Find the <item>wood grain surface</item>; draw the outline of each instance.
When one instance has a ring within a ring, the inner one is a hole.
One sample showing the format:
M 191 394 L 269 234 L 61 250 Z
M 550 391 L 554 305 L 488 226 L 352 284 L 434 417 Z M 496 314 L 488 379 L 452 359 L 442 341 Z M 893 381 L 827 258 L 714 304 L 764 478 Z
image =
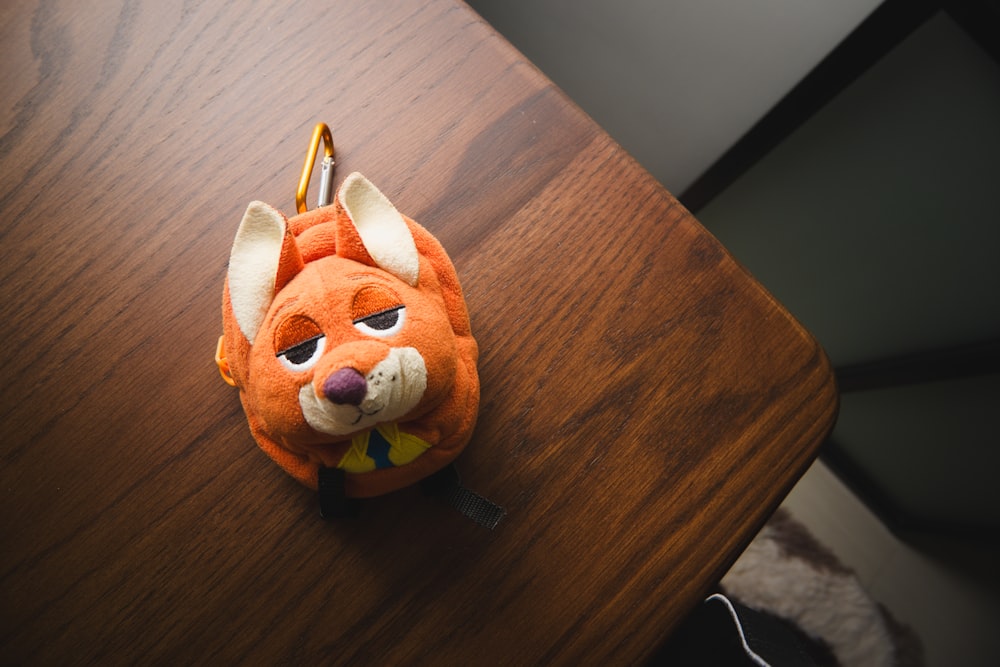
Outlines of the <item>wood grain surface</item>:
M 468 8 L 451 0 L 368 2 L 76 2 L 26 1 L 0 5 L 0 230 L 2 470 L 0 474 L 0 664 L 636 664 L 652 654 L 678 621 L 716 581 L 811 461 L 835 418 L 836 392 L 827 359 L 814 341 L 661 186 Z M 371 500 L 357 521 L 330 524 L 319 519 L 316 499 L 255 448 L 234 390 L 222 383 L 211 357 L 221 328 L 221 289 L 233 235 L 248 200 L 263 199 L 292 214 L 295 187 L 312 126 L 320 120 L 332 125 L 340 177 L 359 169 L 448 248 L 462 279 L 481 353 L 482 407 L 474 439 L 459 461 L 466 485 L 506 507 L 509 516 L 491 533 L 414 489 Z

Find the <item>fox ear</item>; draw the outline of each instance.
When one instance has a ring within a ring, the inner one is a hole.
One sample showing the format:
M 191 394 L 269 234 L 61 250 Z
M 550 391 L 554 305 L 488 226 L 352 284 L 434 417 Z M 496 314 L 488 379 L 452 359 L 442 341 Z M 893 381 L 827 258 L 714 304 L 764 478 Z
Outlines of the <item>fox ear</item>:
M 412 286 L 416 286 L 419 275 L 419 256 L 411 233 L 405 221 L 392 204 L 374 185 L 358 172 L 354 172 L 346 178 L 338 193 L 338 202 L 354 225 L 340 225 L 337 234 L 337 255 L 378 267 L 394 275 Z
M 277 210 L 262 202 L 254 201 L 248 207 L 239 226 L 232 249 L 228 272 L 228 282 L 230 299 L 236 321 L 248 341 L 252 344 L 261 326 L 275 294 L 303 268 L 303 262 L 293 235 L 289 231 L 286 218 Z

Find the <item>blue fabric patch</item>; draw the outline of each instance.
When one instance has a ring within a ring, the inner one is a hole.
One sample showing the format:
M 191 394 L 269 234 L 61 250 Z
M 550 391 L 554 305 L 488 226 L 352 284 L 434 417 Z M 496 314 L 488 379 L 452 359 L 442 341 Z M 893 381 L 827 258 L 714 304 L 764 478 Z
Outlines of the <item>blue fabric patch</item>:
M 369 439 L 366 454 L 375 461 L 376 469 L 380 469 L 394 466 L 389 457 L 391 445 L 377 429 L 372 429 L 369 434 Z

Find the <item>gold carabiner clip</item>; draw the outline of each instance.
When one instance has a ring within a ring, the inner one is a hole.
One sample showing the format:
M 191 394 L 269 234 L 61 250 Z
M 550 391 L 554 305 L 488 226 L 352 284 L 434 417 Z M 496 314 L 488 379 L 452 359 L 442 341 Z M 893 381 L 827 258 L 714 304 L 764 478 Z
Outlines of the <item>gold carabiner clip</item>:
M 334 160 L 334 145 L 330 128 L 324 123 L 318 123 L 314 129 L 312 137 L 296 193 L 296 206 L 298 213 L 304 213 L 307 209 L 306 199 L 308 187 L 321 139 L 324 146 L 324 158 L 322 163 L 320 181 L 320 190 L 317 198 L 318 206 L 328 205 L 331 201 Z
M 219 337 L 217 348 L 215 355 L 215 362 L 224 381 L 229 385 L 235 387 L 237 386 L 235 381 L 231 374 L 229 364 L 226 355 L 224 335 Z

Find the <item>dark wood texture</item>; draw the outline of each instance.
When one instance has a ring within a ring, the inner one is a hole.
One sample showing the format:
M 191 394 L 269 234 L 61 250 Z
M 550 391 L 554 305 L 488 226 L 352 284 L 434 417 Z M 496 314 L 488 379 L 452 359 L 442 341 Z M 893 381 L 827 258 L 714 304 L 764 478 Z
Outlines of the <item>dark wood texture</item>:
M 465 7 L 450 0 L 391 2 L 104 2 L 96 9 L 65 1 L 4 3 L 0 11 L 3 99 L 0 109 L 0 211 L 3 440 L 0 479 L 0 662 L 7 664 L 135 663 L 568 664 L 642 661 L 718 578 L 814 457 L 835 416 L 837 391 L 822 350 L 680 205 L 536 70 Z M 339 177 L 360 169 L 403 210 L 436 234 L 451 254 L 462 278 L 481 351 L 482 410 L 474 441 L 459 461 L 467 485 L 505 506 L 510 515 L 491 533 L 414 490 L 367 502 L 361 520 L 332 525 L 319 519 L 315 498 L 256 450 L 233 390 L 221 382 L 212 360 L 220 323 L 221 288 L 234 231 L 249 199 L 263 199 L 289 212 L 312 125 L 328 121 L 337 145 Z

